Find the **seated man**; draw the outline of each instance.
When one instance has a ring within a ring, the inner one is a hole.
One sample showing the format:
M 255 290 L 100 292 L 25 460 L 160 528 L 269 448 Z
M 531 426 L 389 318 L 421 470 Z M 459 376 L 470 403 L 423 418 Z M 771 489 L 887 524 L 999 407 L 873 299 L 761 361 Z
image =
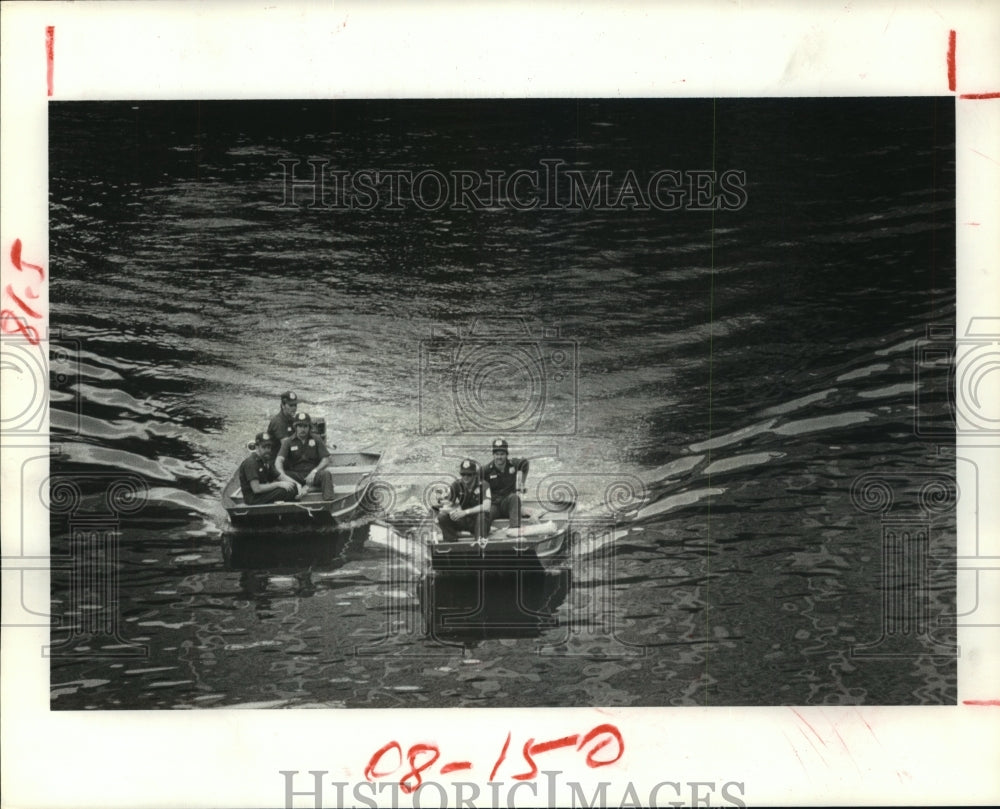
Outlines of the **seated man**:
M 271 462 L 273 442 L 270 435 L 266 432 L 257 434 L 254 441 L 252 453 L 242 462 L 238 472 L 244 501 L 248 505 L 257 505 L 294 499 L 299 489 L 293 481 L 279 481 L 277 473 Z
M 438 524 L 442 532 L 443 540 L 449 542 L 457 540 L 459 531 L 470 531 L 476 538 L 488 535 L 490 526 L 490 493 L 481 476 L 481 471 L 477 463 L 469 458 L 460 463 L 460 479 L 452 482 L 447 499 L 438 516 Z
M 311 420 L 308 414 L 298 413 L 295 418 L 294 435 L 283 440 L 275 461 L 275 466 L 280 479 L 298 484 L 299 498 L 311 489 L 318 488 L 322 490 L 324 500 L 332 500 L 334 495 L 334 486 L 332 473 L 326 469 L 333 463 L 329 452 L 322 438 L 311 433 Z
M 275 440 L 274 453 L 276 453 L 284 439 L 290 437 L 294 434 L 294 421 L 298 404 L 297 395 L 291 391 L 287 391 L 280 396 L 280 410 L 270 421 L 267 431 Z
M 508 517 L 510 528 L 519 528 L 521 517 L 521 496 L 526 490 L 524 483 L 528 472 L 528 463 L 527 459 L 508 458 L 508 444 L 504 439 L 498 438 L 492 442 L 493 461 L 485 467 L 484 476 L 489 485 L 492 500 L 491 513 L 491 520 L 501 517 Z

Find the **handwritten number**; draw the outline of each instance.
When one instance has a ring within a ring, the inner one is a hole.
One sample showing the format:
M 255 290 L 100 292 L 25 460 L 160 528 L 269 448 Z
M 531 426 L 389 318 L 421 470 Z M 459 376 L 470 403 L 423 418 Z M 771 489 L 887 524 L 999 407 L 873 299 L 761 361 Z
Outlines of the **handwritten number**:
M 32 345 L 39 345 L 41 338 L 39 331 L 24 318 L 9 308 L 4 308 L 0 313 L 0 327 L 5 334 L 22 334 Z M 10 257 L 13 264 L 18 271 L 22 271 L 26 268 L 34 270 L 39 274 L 39 279 L 44 281 L 45 273 L 43 267 L 21 260 L 22 244 L 20 239 L 15 239 L 11 246 Z M 44 315 L 34 309 L 15 293 L 12 285 L 8 284 L 5 291 L 23 312 L 33 318 L 41 320 Z M 25 287 L 25 296 L 32 299 L 37 299 L 40 295 L 32 287 Z
M 408 754 L 408 759 L 411 766 L 411 771 L 405 775 L 399 782 L 403 792 L 410 794 L 420 787 L 422 780 L 421 773 L 434 764 L 441 755 L 436 745 L 416 744 L 411 747 Z M 417 757 L 426 753 L 430 753 L 431 757 L 418 766 L 416 762 Z M 411 779 L 415 780 L 412 786 L 408 783 Z
M 402 763 L 402 749 L 398 742 L 392 741 L 378 750 L 371 758 L 364 772 L 365 777 L 368 781 L 372 781 L 378 778 L 386 776 L 395 771 Z M 396 766 L 391 769 L 384 772 L 376 772 L 375 769 L 380 762 L 382 757 L 392 748 L 396 749 L 399 761 Z
M 11 247 L 10 258 L 16 269 L 22 272 L 25 267 L 36 271 L 39 275 L 39 280 L 45 280 L 45 271 L 41 266 L 27 262 L 22 262 L 21 256 L 22 248 L 22 243 L 20 239 L 15 239 Z
M 509 731 L 499 757 L 495 763 L 490 775 L 489 781 L 493 781 L 498 770 L 503 761 L 505 760 L 507 752 L 511 739 L 511 734 Z
M 2 328 L 5 333 L 10 334 L 22 333 L 27 340 L 33 345 L 39 345 L 41 339 L 38 330 L 19 317 L 12 310 L 5 309 L 0 312 L 0 320 L 2 320 Z M 14 324 L 13 328 L 10 326 L 11 320 Z
M 618 752 L 614 758 L 606 759 L 596 759 L 595 754 L 611 743 L 612 738 L 606 738 L 594 746 L 587 755 L 586 762 L 591 768 L 595 768 L 612 764 L 619 760 L 622 756 L 625 748 L 623 739 L 617 727 L 610 724 L 603 724 L 595 727 L 581 740 L 576 749 L 581 750 L 586 744 L 603 735 L 611 736 L 617 744 Z
M 522 750 L 522 754 L 525 761 L 530 767 L 530 771 L 513 775 L 512 778 L 516 780 L 527 780 L 535 777 L 538 773 L 538 769 L 532 757 L 532 746 L 535 739 L 529 738 L 525 743 Z
M 527 780 L 537 775 L 538 769 L 533 756 L 539 754 L 564 747 L 570 747 L 575 746 L 580 735 L 576 734 L 545 742 L 533 743 L 534 739 L 529 739 L 522 750 L 525 761 L 531 768 L 529 772 L 511 776 L 517 780 Z
M 610 723 L 596 726 L 585 735 L 575 734 L 540 742 L 530 738 L 523 744 L 522 757 L 529 770 L 512 776 L 514 780 L 522 781 L 535 778 L 540 773 L 534 758 L 540 754 L 565 747 L 575 747 L 578 752 L 586 750 L 586 763 L 591 769 L 611 765 L 622 758 L 625 748 L 624 740 L 618 728 Z M 411 769 L 398 781 L 404 793 L 411 794 L 423 784 L 423 774 L 437 762 L 441 754 L 436 744 L 419 743 L 410 747 L 405 756 Z M 370 759 L 364 773 L 367 780 L 371 781 L 394 774 L 402 765 L 404 756 L 399 742 L 391 741 L 378 750 Z M 494 764 L 489 777 L 490 782 L 494 781 L 501 764 L 505 761 L 511 740 L 511 732 L 508 732 L 500 753 Z M 470 761 L 457 761 L 442 765 L 441 774 L 473 768 Z M 390 768 L 379 770 L 384 756 L 394 748 L 398 762 Z
M 37 319 L 41 319 L 42 315 L 29 307 L 25 302 L 14 293 L 12 286 L 9 283 L 6 288 L 7 293 L 24 311 L 26 313 L 32 317 Z

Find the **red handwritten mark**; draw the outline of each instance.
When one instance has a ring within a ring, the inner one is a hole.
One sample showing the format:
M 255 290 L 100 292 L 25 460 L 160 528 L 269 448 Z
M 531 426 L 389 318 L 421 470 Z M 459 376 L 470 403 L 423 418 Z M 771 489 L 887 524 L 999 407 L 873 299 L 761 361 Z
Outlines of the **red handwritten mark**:
M 22 333 L 29 343 L 36 346 L 40 344 L 41 338 L 38 330 L 24 319 L 19 317 L 11 309 L 2 309 L 0 312 L 0 327 L 4 333 L 10 334 L 14 334 L 18 332 Z
M 54 55 L 54 26 L 46 26 L 46 50 L 47 72 L 47 94 L 50 98 L 53 94 Z
M 950 92 L 955 92 L 957 87 L 956 72 L 956 30 L 949 30 L 949 43 L 947 55 L 948 86 Z M 976 100 L 996 99 L 1000 97 L 1000 92 L 994 91 L 993 92 L 977 93 L 964 93 L 957 96 L 961 99 Z
M 824 747 L 827 746 L 825 741 L 822 737 L 808 721 L 796 710 L 792 709 L 792 711 L 809 729 L 823 745 Z
M 869 732 L 876 741 L 881 747 L 881 743 L 874 731 L 871 725 L 867 722 L 862 713 L 856 710 L 855 712 L 859 718 L 865 726 Z
M 426 744 L 418 744 L 411 746 L 408 755 L 408 760 L 412 769 L 399 781 L 402 791 L 409 794 L 417 790 L 422 785 L 422 773 L 436 762 L 440 755 L 438 748 L 434 745 Z M 419 766 L 416 762 L 417 757 L 429 753 L 430 757 L 425 759 Z M 411 780 L 415 782 L 411 785 L 407 782 Z
M 576 735 L 563 737 L 555 740 L 539 743 L 533 746 L 533 752 L 540 753 L 552 750 L 575 745 L 578 742 L 579 734 L 574 734 Z
M 509 731 L 500 754 L 496 762 L 495 763 L 490 775 L 489 781 L 494 781 L 497 772 L 500 766 L 505 759 L 511 739 L 511 734 Z
M 532 757 L 532 748 L 533 738 L 529 738 L 525 743 L 522 750 L 522 755 L 526 763 L 530 764 L 530 768 L 529 772 L 516 774 L 511 777 L 515 780 L 527 780 L 535 777 L 538 773 L 538 769 Z
M 529 738 L 523 748 L 522 753 L 525 761 L 531 768 L 528 772 L 515 775 L 511 777 L 516 780 L 527 780 L 535 777 L 539 772 L 533 756 L 552 750 L 576 745 L 579 738 L 579 734 L 575 735 L 564 737 L 546 742 L 534 743 L 534 738 Z
M 38 319 L 42 319 L 42 314 L 30 308 L 13 290 L 12 285 L 8 284 L 5 290 L 10 297 L 29 315 L 34 318 Z M 37 294 L 33 296 L 37 298 Z
M 825 764 L 827 763 L 820 750 L 813 741 L 811 737 L 801 727 L 797 727 L 800 733 L 806 740 L 817 754 L 822 762 Z
M 1000 699 L 994 699 L 992 700 L 963 700 L 963 705 L 978 706 L 983 706 L 1000 707 Z
M 442 766 L 441 771 L 440 769 L 441 774 L 446 774 L 454 771 L 463 770 L 467 770 L 472 768 L 472 763 L 467 761 L 462 761 L 460 762 L 453 762 Z
M 949 30 L 949 42 L 947 56 L 948 88 L 950 92 L 955 92 L 956 88 L 956 30 Z
M 10 334 L 21 333 L 32 344 L 37 346 L 40 342 L 40 335 L 38 329 L 29 324 L 28 320 L 9 308 L 5 308 L 0 311 L 0 328 L 4 332 Z M 25 269 L 33 270 L 38 273 L 40 282 L 45 280 L 45 272 L 42 266 L 21 260 L 22 244 L 20 239 L 15 239 L 11 246 L 10 255 L 11 262 L 18 271 L 23 273 Z M 23 312 L 32 318 L 42 320 L 44 315 L 31 307 L 13 290 L 13 285 L 8 284 L 4 291 L 17 305 Z M 26 297 L 36 300 L 39 296 L 39 292 L 26 284 L 24 293 Z
M 596 725 L 587 735 L 573 734 L 537 743 L 530 737 L 523 746 L 523 761 L 529 766 L 529 770 L 511 777 L 516 780 L 526 780 L 537 777 L 539 771 L 533 756 L 561 748 L 574 747 L 580 752 L 590 745 L 586 755 L 586 764 L 592 768 L 607 766 L 618 761 L 624 753 L 625 747 L 623 737 L 616 726 L 609 724 Z M 411 767 L 398 782 L 404 793 L 410 794 L 419 789 L 423 782 L 423 774 L 439 760 L 441 753 L 437 745 L 430 743 L 419 743 L 411 746 L 404 757 Z M 400 744 L 396 741 L 390 741 L 373 754 L 364 770 L 365 780 L 372 781 L 392 775 L 403 765 L 404 755 Z M 512 735 L 509 731 L 502 748 L 490 774 L 489 781 L 494 781 L 499 768 L 506 758 Z M 471 761 L 451 761 L 441 766 L 440 774 L 474 768 Z M 388 767 L 383 763 L 384 756 L 394 749 L 397 762 Z M 601 756 L 597 755 L 613 744 L 616 746 Z
M 579 743 L 576 749 L 581 750 L 586 745 L 601 735 L 610 735 L 618 744 L 618 753 L 613 759 L 598 759 L 594 757 L 596 753 L 611 743 L 611 739 L 605 739 L 595 746 L 588 754 L 585 762 L 592 768 L 613 764 L 621 758 L 624 753 L 625 747 L 623 737 L 616 726 L 609 724 L 595 726 Z
M 10 258 L 16 269 L 23 271 L 25 267 L 39 272 L 40 280 L 44 280 L 45 276 L 44 269 L 38 265 L 22 261 L 21 257 L 22 249 L 22 243 L 20 239 L 15 239 L 12 245 L 10 253 Z
M 371 758 L 364 771 L 365 778 L 369 781 L 373 781 L 377 778 L 383 777 L 388 775 L 395 771 L 402 763 L 402 749 L 398 742 L 391 741 L 378 750 Z M 399 758 L 399 762 L 391 769 L 384 772 L 376 772 L 375 768 L 379 764 L 381 759 L 389 750 L 395 748 Z

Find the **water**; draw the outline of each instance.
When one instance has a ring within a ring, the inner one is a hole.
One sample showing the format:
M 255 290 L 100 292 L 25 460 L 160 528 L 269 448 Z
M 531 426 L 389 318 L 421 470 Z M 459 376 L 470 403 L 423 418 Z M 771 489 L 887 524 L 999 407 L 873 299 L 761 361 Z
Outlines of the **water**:
M 62 333 L 53 356 L 51 424 L 62 453 L 52 459 L 52 553 L 73 556 L 78 574 L 53 571 L 52 708 L 342 707 L 947 703 L 955 701 L 954 582 L 942 560 L 955 550 L 953 440 L 947 435 L 947 368 L 920 361 L 928 326 L 954 322 L 954 105 L 948 98 L 743 101 L 59 103 L 50 104 L 51 324 Z M 277 548 L 250 546 L 228 535 L 218 495 L 286 389 L 294 389 L 340 448 L 378 447 L 394 498 L 367 538 L 296 537 Z M 490 578 L 478 618 L 446 629 L 439 618 L 475 607 L 479 584 L 430 574 L 426 550 L 410 537 L 428 482 L 450 477 L 465 453 L 482 458 L 496 431 L 533 460 L 530 484 L 577 490 L 580 538 L 559 566 Z M 297 208 L 284 206 L 286 159 L 306 178 L 309 158 L 327 160 L 327 170 L 543 171 L 542 160 L 561 160 L 589 178 L 606 169 L 616 184 L 631 170 L 642 182 L 659 169 L 746 172 L 746 205 L 739 210 L 518 209 L 502 194 L 483 210 L 421 209 L 406 197 L 398 208 L 309 207 L 309 187 L 296 189 Z M 924 531 L 926 580 L 915 588 L 882 535 L 888 520 Z M 478 381 L 457 389 L 432 358 L 442 332 L 460 342 Z M 522 357 L 555 352 L 569 364 L 547 367 L 543 400 Z M 110 540 L 73 541 L 90 517 Z M 453 409 L 458 395 L 474 419 L 470 427 Z M 107 491 L 114 490 L 117 522 L 107 520 Z

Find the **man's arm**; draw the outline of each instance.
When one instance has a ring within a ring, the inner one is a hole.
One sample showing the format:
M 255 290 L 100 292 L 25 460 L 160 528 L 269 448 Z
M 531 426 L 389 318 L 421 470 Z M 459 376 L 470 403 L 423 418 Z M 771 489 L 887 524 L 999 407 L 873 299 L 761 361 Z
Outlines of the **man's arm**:
M 315 440 L 321 456 L 319 463 L 314 467 L 306 477 L 307 483 L 311 484 L 318 473 L 322 471 L 332 464 L 332 457 L 323 440 L 317 437 Z
M 288 455 L 288 447 L 290 439 L 283 439 L 274 463 L 275 469 L 277 473 L 279 481 L 286 481 L 298 485 L 296 481 L 284 472 L 284 465 Z
M 529 463 L 527 459 L 521 459 L 516 463 L 515 467 L 517 471 L 516 476 L 515 491 L 518 493 L 526 493 L 526 480 L 529 468 Z
M 268 483 L 262 483 L 255 477 L 250 479 L 250 485 L 254 494 L 260 494 L 279 489 L 289 489 L 285 482 L 279 481 Z M 289 484 L 294 481 L 288 480 Z
M 288 487 L 285 483 L 278 481 L 263 483 L 257 476 L 257 463 L 251 463 L 246 468 L 246 476 L 252 492 L 257 495 L 278 489 L 287 489 Z
M 482 481 L 481 486 L 483 493 L 483 501 L 476 506 L 471 507 L 467 509 L 459 509 L 451 514 L 457 519 L 467 516 L 482 512 L 489 512 L 491 505 L 491 495 L 489 485 Z

